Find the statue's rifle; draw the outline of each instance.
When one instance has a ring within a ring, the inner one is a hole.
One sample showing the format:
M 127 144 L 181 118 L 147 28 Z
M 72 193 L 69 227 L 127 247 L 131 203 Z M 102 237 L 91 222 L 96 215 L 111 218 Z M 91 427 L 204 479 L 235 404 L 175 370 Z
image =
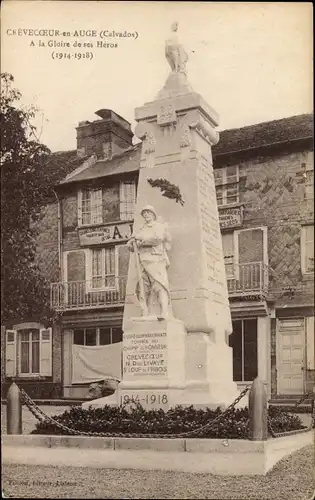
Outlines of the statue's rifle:
M 145 298 L 144 284 L 141 269 L 138 247 L 135 238 L 133 241 L 133 246 L 136 263 L 137 272 L 138 274 L 138 278 L 140 293 L 140 297 L 143 309 L 144 315 L 147 316 L 148 314 L 148 310 Z

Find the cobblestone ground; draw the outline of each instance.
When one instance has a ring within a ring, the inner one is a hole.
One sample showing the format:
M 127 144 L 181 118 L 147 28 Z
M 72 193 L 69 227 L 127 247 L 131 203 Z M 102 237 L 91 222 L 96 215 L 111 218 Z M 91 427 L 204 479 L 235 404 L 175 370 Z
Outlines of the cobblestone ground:
M 37 421 L 30 411 L 23 405 L 22 416 L 22 430 L 23 434 L 29 434 L 35 427 Z M 65 411 L 70 409 L 70 407 L 64 406 L 56 406 L 48 405 L 39 407 L 49 416 L 59 415 Z M 1 405 L 1 430 L 2 434 L 6 434 L 6 405 Z
M 313 446 L 309 446 L 280 461 L 266 476 L 216 476 L 209 474 L 195 474 L 174 472 L 98 469 L 61 467 L 4 465 L 2 469 L 2 487 L 5 495 L 15 498 L 56 498 L 141 499 L 181 499 L 278 500 L 312 500 L 315 487 L 313 473 L 314 451 Z

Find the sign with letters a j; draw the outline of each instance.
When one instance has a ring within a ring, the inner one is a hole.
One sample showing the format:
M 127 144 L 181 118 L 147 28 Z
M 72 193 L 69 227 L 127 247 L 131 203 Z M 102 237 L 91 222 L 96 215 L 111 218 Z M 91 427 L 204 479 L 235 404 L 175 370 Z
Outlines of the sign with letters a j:
M 129 223 L 124 223 L 109 225 L 98 227 L 92 227 L 79 229 L 79 235 L 80 245 L 83 246 L 99 245 L 102 244 L 119 242 L 128 240 L 132 234 L 133 224 L 128 222 Z

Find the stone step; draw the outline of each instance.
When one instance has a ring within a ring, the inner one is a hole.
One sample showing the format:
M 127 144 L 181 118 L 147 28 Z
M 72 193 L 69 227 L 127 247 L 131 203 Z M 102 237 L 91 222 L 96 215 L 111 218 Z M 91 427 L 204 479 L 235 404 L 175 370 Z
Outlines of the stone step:
M 276 405 L 284 405 L 293 406 L 300 400 L 298 399 L 285 399 L 277 400 L 273 399 L 269 401 L 269 404 Z M 299 406 L 307 405 L 311 405 L 312 401 L 312 400 L 308 398 L 309 399 L 304 400 Z

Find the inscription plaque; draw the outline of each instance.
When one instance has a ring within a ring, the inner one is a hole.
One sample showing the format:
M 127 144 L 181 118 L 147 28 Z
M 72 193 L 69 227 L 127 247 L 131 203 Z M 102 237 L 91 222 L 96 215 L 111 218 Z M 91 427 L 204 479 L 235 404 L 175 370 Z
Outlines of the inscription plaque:
M 167 337 L 165 332 L 153 332 L 155 333 L 127 334 L 124 335 L 123 350 L 123 367 L 124 379 L 130 379 L 148 377 L 167 377 Z

